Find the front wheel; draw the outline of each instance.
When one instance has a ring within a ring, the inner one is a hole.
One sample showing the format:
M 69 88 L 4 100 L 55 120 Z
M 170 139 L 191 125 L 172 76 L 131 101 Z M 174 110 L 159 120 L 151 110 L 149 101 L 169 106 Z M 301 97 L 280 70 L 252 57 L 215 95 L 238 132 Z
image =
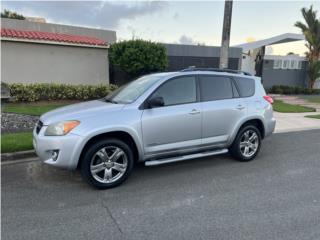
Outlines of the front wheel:
M 90 184 L 100 189 L 105 189 L 114 187 L 119 185 L 126 180 L 131 171 L 133 167 L 133 155 L 132 151 L 128 145 L 124 142 L 120 140 L 116 139 L 102 139 L 89 147 L 83 157 L 81 167 L 81 173 L 83 178 Z
M 258 153 L 260 149 L 261 141 L 261 136 L 260 132 L 255 126 L 251 125 L 248 125 L 240 129 L 233 143 L 229 149 L 231 155 L 235 158 L 240 161 L 249 161 L 254 159 Z

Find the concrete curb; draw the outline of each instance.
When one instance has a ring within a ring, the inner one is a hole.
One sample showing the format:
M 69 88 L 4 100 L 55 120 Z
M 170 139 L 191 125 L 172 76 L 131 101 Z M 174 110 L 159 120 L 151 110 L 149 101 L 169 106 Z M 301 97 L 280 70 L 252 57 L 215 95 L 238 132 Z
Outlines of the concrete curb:
M 37 157 L 37 156 L 34 150 L 29 150 L 27 151 L 22 151 L 10 153 L 5 153 L 1 154 L 1 161 L 4 162 L 16 160 L 31 158 L 33 158 Z

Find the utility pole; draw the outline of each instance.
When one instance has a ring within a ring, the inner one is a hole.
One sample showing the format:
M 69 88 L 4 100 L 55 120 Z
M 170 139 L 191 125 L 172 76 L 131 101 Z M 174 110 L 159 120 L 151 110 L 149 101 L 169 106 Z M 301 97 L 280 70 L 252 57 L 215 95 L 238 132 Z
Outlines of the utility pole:
M 224 15 L 223 28 L 222 33 L 222 37 L 220 53 L 220 60 L 219 67 L 220 69 L 227 68 L 228 68 L 228 54 L 230 39 L 231 24 L 232 10 L 233 1 L 231 0 L 225 0 Z

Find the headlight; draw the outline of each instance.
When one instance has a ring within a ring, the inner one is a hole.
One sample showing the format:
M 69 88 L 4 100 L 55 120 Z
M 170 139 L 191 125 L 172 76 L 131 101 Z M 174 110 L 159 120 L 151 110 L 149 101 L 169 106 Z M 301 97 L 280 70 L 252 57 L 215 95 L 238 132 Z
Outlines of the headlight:
M 46 130 L 44 134 L 44 135 L 49 136 L 60 136 L 65 135 L 68 133 L 78 125 L 81 123 L 78 121 L 62 121 L 60 122 L 54 123 L 49 125 Z

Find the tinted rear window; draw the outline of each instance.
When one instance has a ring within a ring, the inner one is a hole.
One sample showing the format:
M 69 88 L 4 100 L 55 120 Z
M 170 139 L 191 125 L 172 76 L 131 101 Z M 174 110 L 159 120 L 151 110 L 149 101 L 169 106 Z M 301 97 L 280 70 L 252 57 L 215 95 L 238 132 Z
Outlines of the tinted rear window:
M 255 90 L 255 86 L 254 79 L 251 78 L 235 77 L 234 78 L 240 91 L 241 96 L 244 97 L 249 97 L 253 95 L 254 95 Z
M 233 93 L 232 88 L 231 79 L 221 76 L 199 76 L 200 82 L 201 97 L 201 101 L 208 101 L 224 99 L 228 99 L 233 98 Z

